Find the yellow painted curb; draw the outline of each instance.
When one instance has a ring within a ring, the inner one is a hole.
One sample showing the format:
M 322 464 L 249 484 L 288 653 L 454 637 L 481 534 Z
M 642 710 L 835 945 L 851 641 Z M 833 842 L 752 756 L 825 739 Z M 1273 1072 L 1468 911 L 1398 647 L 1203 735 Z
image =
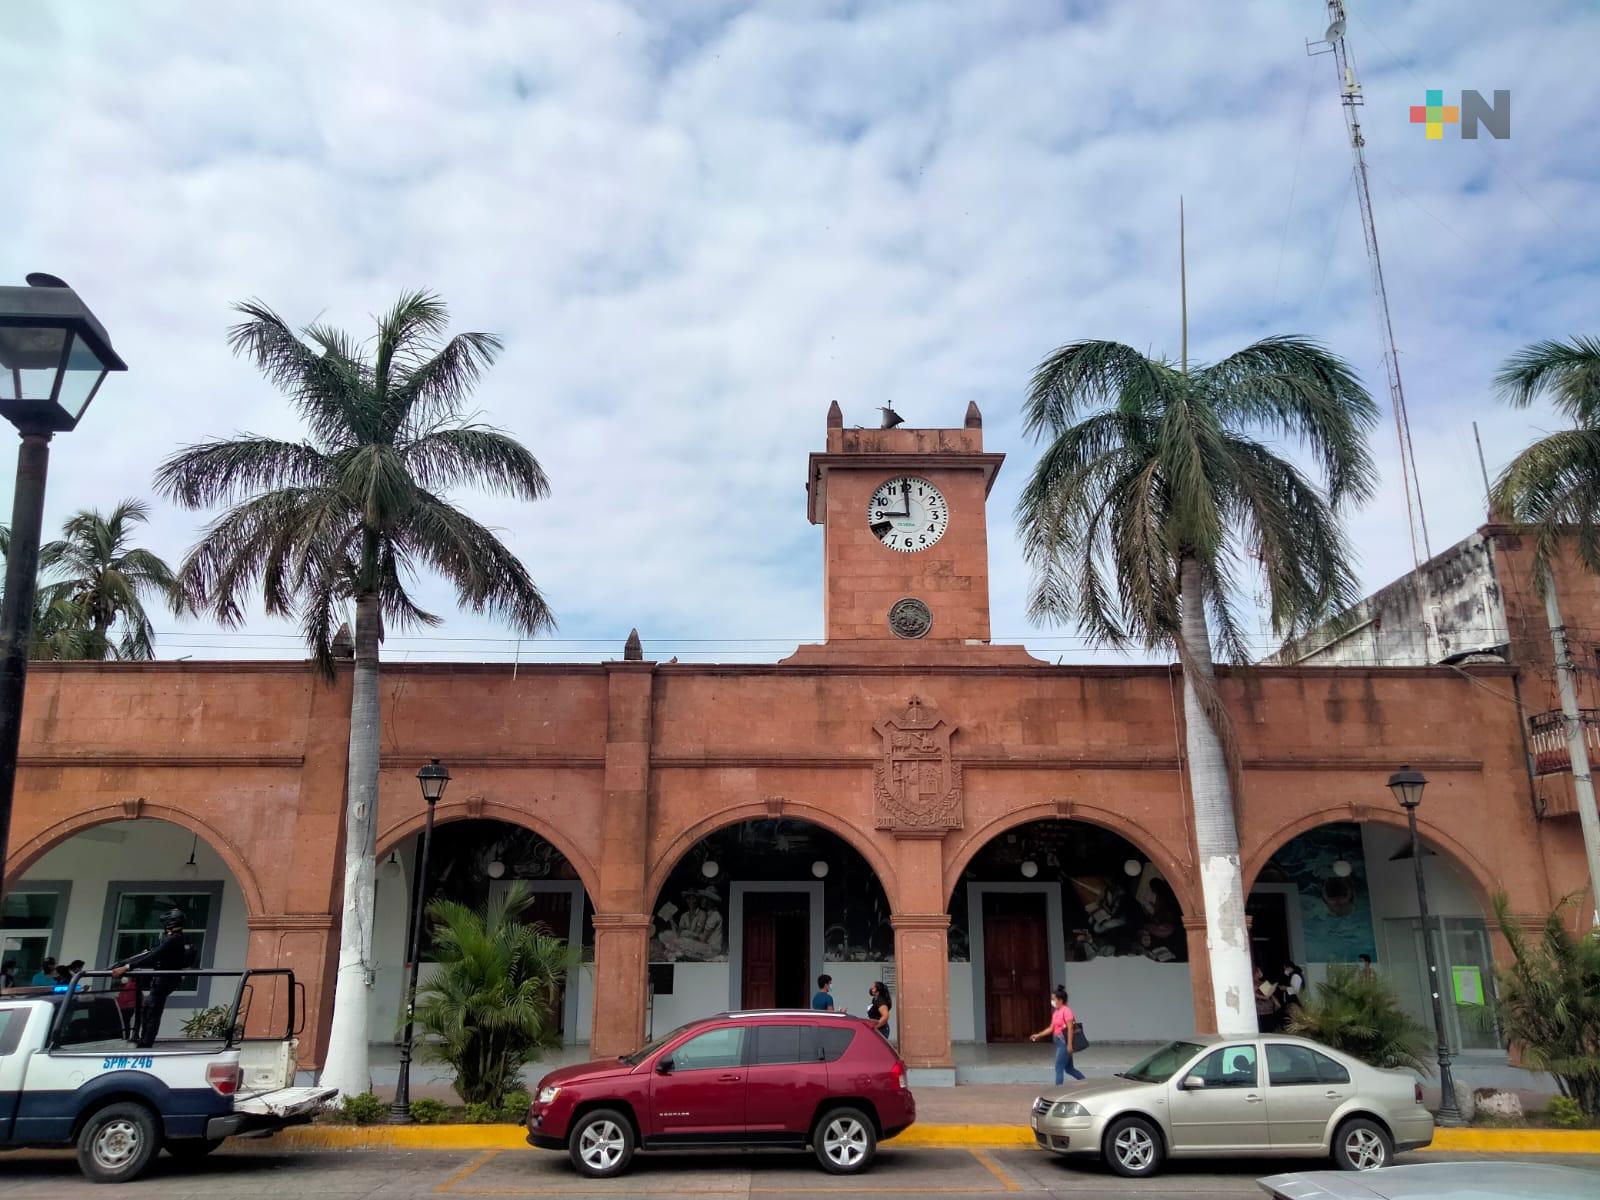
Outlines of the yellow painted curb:
M 479 1125 L 341 1126 L 300 1126 L 280 1133 L 270 1144 L 284 1148 L 314 1150 L 391 1148 L 429 1150 L 530 1150 L 521 1127 L 505 1125 Z M 1468 1128 L 1464 1129 L 1438 1129 L 1429 1150 L 1442 1152 L 1600 1155 L 1600 1131 Z M 891 1142 L 898 1147 L 1023 1147 L 1035 1144 L 1028 1126 L 995 1124 L 916 1124 Z
M 1593 1154 L 1600 1154 L 1600 1131 L 1531 1129 L 1457 1128 L 1435 1129 L 1435 1138 L 1428 1150 L 1470 1153 Z

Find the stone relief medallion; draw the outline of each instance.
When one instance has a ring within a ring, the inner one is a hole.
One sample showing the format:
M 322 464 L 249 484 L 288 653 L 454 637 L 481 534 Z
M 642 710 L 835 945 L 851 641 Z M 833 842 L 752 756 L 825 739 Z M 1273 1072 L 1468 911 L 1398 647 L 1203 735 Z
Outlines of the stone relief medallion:
M 931 706 L 912 695 L 906 709 L 874 724 L 883 744 L 883 760 L 874 766 L 875 827 L 900 833 L 936 833 L 963 827 L 962 767 L 952 761 L 950 740 L 956 728 L 943 720 Z
M 926 604 L 919 599 L 907 597 L 897 601 L 892 605 L 888 615 L 888 621 L 891 631 L 898 637 L 906 639 L 916 639 L 925 636 L 931 628 L 932 620 L 931 612 Z

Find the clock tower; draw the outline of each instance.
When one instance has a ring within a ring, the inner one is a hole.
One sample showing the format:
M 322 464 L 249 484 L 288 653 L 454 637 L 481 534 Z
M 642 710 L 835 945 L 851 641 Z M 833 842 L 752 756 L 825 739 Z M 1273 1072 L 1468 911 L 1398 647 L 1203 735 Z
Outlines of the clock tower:
M 791 662 L 823 659 L 886 662 L 1036 662 L 1019 647 L 991 647 L 986 502 L 1004 455 L 983 450 L 982 417 L 975 403 L 969 405 L 961 428 L 846 428 L 837 401 L 828 411 L 825 451 L 810 454 L 807 487 L 808 519 L 824 527 L 825 645 L 801 647 Z

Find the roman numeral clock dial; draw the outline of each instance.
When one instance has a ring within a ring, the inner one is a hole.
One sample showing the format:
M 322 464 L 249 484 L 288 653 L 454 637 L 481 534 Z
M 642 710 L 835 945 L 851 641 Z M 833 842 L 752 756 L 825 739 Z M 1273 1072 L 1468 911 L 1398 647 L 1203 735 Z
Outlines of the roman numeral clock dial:
M 922 551 L 938 542 L 948 526 L 949 510 L 945 497 L 930 481 L 914 476 L 900 476 L 885 481 L 873 495 L 868 505 L 867 520 L 874 535 L 888 548 L 903 553 Z

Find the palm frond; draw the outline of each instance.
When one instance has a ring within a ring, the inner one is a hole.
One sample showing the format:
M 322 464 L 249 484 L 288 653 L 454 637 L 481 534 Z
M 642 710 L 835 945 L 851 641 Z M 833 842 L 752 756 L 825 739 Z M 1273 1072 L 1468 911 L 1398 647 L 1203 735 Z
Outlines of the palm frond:
M 549 484 L 542 468 L 532 453 L 505 432 L 477 424 L 434 430 L 405 446 L 403 457 L 419 486 L 435 492 L 466 485 L 474 485 L 534 502 L 548 496 Z
M 442 499 L 419 489 L 417 502 L 406 515 L 404 531 L 396 537 L 419 562 L 426 562 L 454 585 L 460 603 L 474 611 L 496 613 L 521 632 L 529 635 L 555 629 L 554 615 L 524 566 L 494 533 Z
M 1547 396 L 1559 412 L 1578 425 L 1592 427 L 1600 423 L 1600 337 L 1576 336 L 1567 341 L 1545 340 L 1531 344 L 1511 356 L 1496 375 L 1495 384 L 1501 400 L 1515 407 L 1527 407 Z

